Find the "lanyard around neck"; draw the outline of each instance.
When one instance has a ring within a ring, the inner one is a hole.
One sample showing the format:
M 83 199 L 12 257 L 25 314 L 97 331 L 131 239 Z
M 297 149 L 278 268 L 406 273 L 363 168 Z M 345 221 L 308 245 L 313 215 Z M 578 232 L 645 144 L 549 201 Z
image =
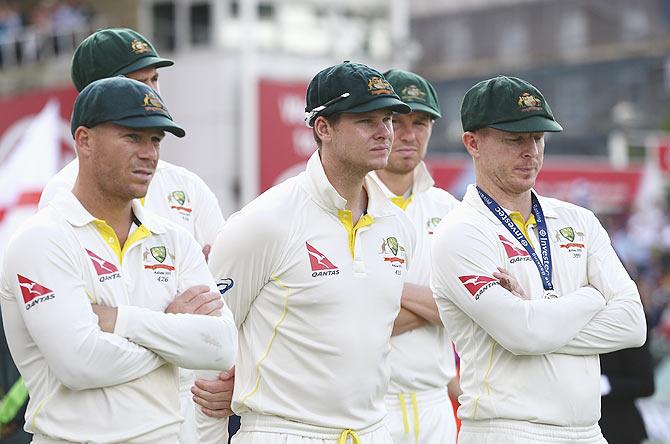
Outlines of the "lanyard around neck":
M 551 256 L 548 232 L 545 218 L 539 201 L 534 193 L 531 193 L 532 207 L 532 212 L 535 218 L 538 230 L 538 237 L 542 261 L 524 234 L 500 205 L 484 191 L 477 187 L 477 190 L 482 200 L 486 206 L 502 223 L 508 230 L 526 250 L 535 264 L 539 272 L 542 279 L 544 289 L 548 291 L 553 290 L 552 277 L 552 269 Z

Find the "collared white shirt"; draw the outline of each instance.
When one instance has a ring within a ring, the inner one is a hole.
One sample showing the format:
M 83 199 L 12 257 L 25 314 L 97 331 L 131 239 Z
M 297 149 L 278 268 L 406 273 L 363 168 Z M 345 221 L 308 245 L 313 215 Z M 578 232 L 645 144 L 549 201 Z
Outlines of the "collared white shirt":
M 368 200 L 367 212 L 352 230 L 350 212 L 345 211 L 346 202 L 328 181 L 317 151 L 309 160 L 305 172 L 267 191 L 229 219 L 212 249 L 210 267 L 216 279 L 229 283 L 225 298 L 240 329 L 240 351 L 236 369 L 233 409 L 242 416 L 247 412 L 273 415 L 311 425 L 339 429 L 361 429 L 381 421 L 385 415 L 384 401 L 389 375 L 387 360 L 392 327 L 399 310 L 402 287 L 415 250 L 415 235 L 411 223 L 399 209 L 389 202 L 373 180 L 365 178 Z
M 26 429 L 30 432 L 73 442 L 169 442 L 175 440 L 181 418 L 179 414 L 177 368 L 226 370 L 235 362 L 237 332 L 230 312 L 225 306 L 220 317 L 164 313 L 165 307 L 185 290 L 199 284 L 215 287 L 199 247 L 183 229 L 145 210 L 137 201 L 133 202 L 133 210 L 138 226 L 133 227 L 122 249 L 112 228 L 88 213 L 72 193 L 66 191 L 27 222 L 10 240 L 4 259 L 0 290 L 4 326 L 11 353 L 31 395 L 26 415 Z M 102 332 L 90 303 L 118 307 L 114 334 Z
M 202 179 L 187 169 L 159 160 L 155 173 L 143 202 L 146 208 L 182 227 L 192 235 L 201 247 L 205 245 L 211 245 L 224 223 L 223 217 L 216 197 Z M 78 159 L 75 158 L 52 178 L 47 184 L 42 193 L 39 204 L 40 209 L 44 207 L 59 194 L 71 190 L 75 182 L 79 169 Z
M 451 379 L 456 376 L 455 358 L 448 333 L 442 325 L 428 324 L 392 337 L 390 358 L 391 366 L 391 376 L 389 392 L 393 394 L 418 392 L 446 386 Z M 445 215 L 454 208 L 459 201 L 446 191 L 434 186 L 434 182 L 424 163 L 423 161 L 414 170 L 412 194 L 408 202 L 390 191 L 375 172 L 370 173 L 389 199 L 403 201 L 404 211 L 413 223 L 417 234 L 417 248 L 414 258 L 414 265 L 407 275 L 407 282 L 419 285 L 429 286 L 431 261 L 430 245 L 434 230 Z
M 435 232 L 433 246 L 432 284 L 442 319 L 449 329 L 461 359 L 461 386 L 464 392 L 460 399 L 459 418 L 473 420 L 500 418 L 563 426 L 592 426 L 600 417 L 599 364 L 598 354 L 641 345 L 646 333 L 644 315 L 637 290 L 612 248 L 607 234 L 593 213 L 580 207 L 554 199 L 539 197 L 549 233 L 554 287 L 559 297 L 547 299 L 537 267 L 524 248 L 483 203 L 474 186 L 470 186 L 462 203 L 446 216 Z M 504 267 L 519 283 L 531 300 L 522 300 L 501 287 L 492 274 L 499 267 Z M 532 245 L 539 245 L 536 227 L 529 234 Z

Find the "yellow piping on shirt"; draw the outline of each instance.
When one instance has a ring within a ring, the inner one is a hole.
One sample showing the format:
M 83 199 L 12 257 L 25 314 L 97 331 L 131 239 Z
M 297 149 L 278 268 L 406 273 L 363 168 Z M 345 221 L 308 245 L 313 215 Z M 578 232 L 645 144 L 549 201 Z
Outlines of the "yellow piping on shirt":
M 374 219 L 371 215 L 367 214 L 363 215 L 358 221 L 354 227 L 353 222 L 352 212 L 349 210 L 339 210 L 338 215 L 339 220 L 344 226 L 347 231 L 348 235 L 349 246 L 352 259 L 355 257 L 354 251 L 355 243 L 355 239 L 357 231 L 361 228 L 372 224 Z
M 273 333 L 264 353 L 257 363 L 256 366 L 257 376 L 255 385 L 251 392 L 243 397 L 240 402 L 244 404 L 247 399 L 255 393 L 257 392 L 260 386 L 261 378 L 261 371 L 260 367 L 265 358 L 268 356 L 274 340 L 276 338 L 278 329 L 288 314 L 290 290 L 284 285 L 278 277 L 273 277 L 272 280 L 276 282 L 279 287 L 285 290 L 285 298 L 283 311 L 278 321 L 273 328 Z
M 51 397 L 52 396 L 48 396 L 39 403 L 34 414 L 31 422 L 33 430 L 37 430 L 36 423 L 36 419 L 39 414 L 46 403 Z
M 355 444 L 361 444 L 360 438 L 359 437 L 356 432 L 350 429 L 345 429 L 341 434 L 338 441 L 338 444 L 346 444 L 347 438 L 351 436 L 352 443 Z
M 482 381 L 486 388 L 487 396 L 490 396 L 490 387 L 487 380 L 489 374 L 492 368 L 492 359 L 496 346 L 496 342 L 492 341 L 492 343 L 489 355 L 489 364 L 484 376 L 483 381 Z M 473 416 L 473 420 L 477 418 L 477 412 L 479 399 L 481 395 L 478 395 L 475 400 L 475 404 Z

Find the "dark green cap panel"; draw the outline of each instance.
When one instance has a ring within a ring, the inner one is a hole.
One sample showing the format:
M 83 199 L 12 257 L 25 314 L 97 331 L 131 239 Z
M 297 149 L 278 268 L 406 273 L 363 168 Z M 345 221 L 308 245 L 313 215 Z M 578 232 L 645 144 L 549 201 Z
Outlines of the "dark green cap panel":
M 123 75 L 149 67 L 159 67 L 170 66 L 174 64 L 172 60 L 161 58 L 153 46 L 145 37 L 133 30 L 124 28 L 111 28 L 97 31 L 86 38 L 77 48 L 73 56 L 71 68 L 71 78 L 77 90 L 81 91 L 93 81 L 118 75 Z
M 174 122 L 158 93 L 148 86 L 140 82 L 120 76 L 96 81 L 87 86 L 78 96 L 75 102 L 71 123 L 71 130 L 73 137 L 78 127 L 83 126 L 90 128 L 103 123 L 109 122 L 132 128 L 158 128 L 172 133 L 178 137 L 184 137 L 185 131 Z
M 539 90 L 527 81 L 514 77 L 498 76 L 478 83 L 468 90 L 464 97 L 461 108 L 461 118 L 464 131 L 472 131 L 483 128 L 489 127 L 511 132 L 553 132 L 562 131 L 562 127 L 557 123 L 547 101 Z
M 412 111 L 425 112 L 429 114 L 436 119 L 442 117 L 441 110 L 434 87 L 426 80 L 422 77 L 414 73 L 397 69 L 392 69 L 385 72 L 384 76 L 393 87 L 400 99 L 410 107 Z

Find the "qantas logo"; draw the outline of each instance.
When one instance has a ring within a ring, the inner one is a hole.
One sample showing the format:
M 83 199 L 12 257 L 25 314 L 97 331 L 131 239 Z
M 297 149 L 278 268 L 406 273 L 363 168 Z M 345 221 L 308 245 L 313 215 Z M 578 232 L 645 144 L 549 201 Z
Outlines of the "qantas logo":
M 313 271 L 312 276 L 313 277 L 328 275 L 335 275 L 339 274 L 339 270 L 324 254 L 320 252 L 310 244 L 306 242 L 306 246 L 309 258 L 312 271 Z
M 47 288 L 23 276 L 17 274 L 18 281 L 24 301 L 26 305 L 26 310 L 28 310 L 35 305 L 45 301 L 53 299 L 55 296 L 53 290 Z
M 497 280 L 489 276 L 469 275 L 464 276 L 458 276 L 461 282 L 476 300 L 478 300 L 481 294 L 485 291 L 493 286 L 498 284 Z
M 113 264 L 103 259 L 91 251 L 86 249 L 88 255 L 92 262 L 96 272 L 99 277 L 99 281 L 103 282 L 107 280 L 115 279 L 120 277 L 120 273 L 118 272 L 118 268 Z
M 503 245 L 505 249 L 507 255 L 510 259 L 510 263 L 512 263 L 520 261 L 531 260 L 529 253 L 525 249 L 515 246 L 512 242 L 501 235 L 498 236 Z

